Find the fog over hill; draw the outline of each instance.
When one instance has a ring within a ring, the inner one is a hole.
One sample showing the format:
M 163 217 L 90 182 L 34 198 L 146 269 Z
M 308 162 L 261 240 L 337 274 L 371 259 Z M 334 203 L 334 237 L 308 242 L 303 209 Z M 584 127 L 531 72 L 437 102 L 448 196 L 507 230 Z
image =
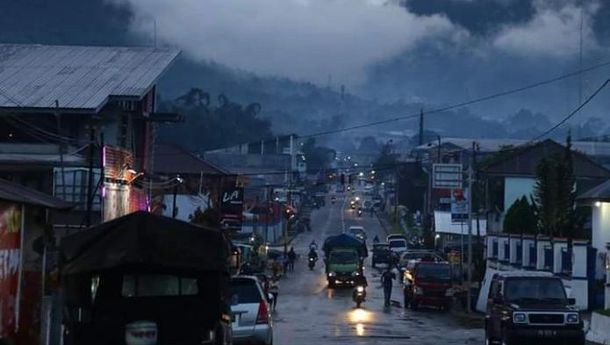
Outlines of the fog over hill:
M 259 116 L 270 120 L 275 134 L 294 132 L 305 134 L 391 118 L 466 100 L 517 87 L 578 69 L 581 15 L 583 20 L 583 66 L 610 59 L 610 24 L 606 19 L 610 14 L 610 2 L 591 0 L 581 12 L 576 0 L 545 1 L 541 0 L 401 0 L 233 0 L 173 0 L 0 0 L 0 41 L 20 43 L 117 45 L 152 45 L 155 37 L 158 45 L 171 45 L 181 49 L 184 53 L 161 83 L 161 98 L 172 100 L 196 87 L 208 92 L 213 102 L 220 93 L 241 104 L 257 102 L 263 106 Z M 575 107 L 579 101 L 579 79 L 575 77 L 543 87 L 471 106 L 426 117 L 426 127 L 446 136 L 496 137 L 507 136 L 526 138 L 541 132 Z M 605 90 L 570 123 L 575 137 L 595 136 L 607 132 L 609 90 Z M 583 74 L 582 93 L 584 98 L 610 76 L 610 66 Z M 375 127 L 366 131 L 411 131 L 417 128 L 416 120 L 408 120 Z M 555 134 L 564 135 L 567 127 Z

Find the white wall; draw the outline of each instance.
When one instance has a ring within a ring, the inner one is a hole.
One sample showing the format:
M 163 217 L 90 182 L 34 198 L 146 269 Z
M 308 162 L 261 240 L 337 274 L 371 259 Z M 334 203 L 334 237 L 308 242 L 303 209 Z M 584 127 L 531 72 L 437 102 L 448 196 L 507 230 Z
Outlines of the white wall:
M 507 211 L 510 206 L 519 198 L 525 195 L 529 201 L 529 196 L 533 193 L 535 184 L 535 179 L 527 177 L 505 177 L 504 196 L 504 211 Z
M 598 249 L 598 252 L 606 252 L 606 243 L 610 242 L 610 203 L 606 202 L 601 202 L 599 206 L 592 206 L 592 246 Z

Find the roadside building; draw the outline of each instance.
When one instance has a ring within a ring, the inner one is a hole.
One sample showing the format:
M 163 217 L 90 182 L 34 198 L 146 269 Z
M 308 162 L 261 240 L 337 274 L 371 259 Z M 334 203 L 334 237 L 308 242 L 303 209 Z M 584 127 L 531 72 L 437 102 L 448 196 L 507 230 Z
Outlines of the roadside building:
M 206 160 L 176 145 L 161 143 L 154 146 L 154 164 L 153 173 L 160 182 L 151 186 L 153 199 L 152 208 L 153 213 L 162 214 L 169 217 L 173 217 L 175 212 L 175 218 L 189 222 L 193 216 L 196 210 L 203 211 L 209 208 L 218 208 L 221 202 L 221 196 L 224 184 L 235 183 L 236 176 Z M 172 210 L 175 198 L 176 210 Z
M 52 272 L 52 267 L 45 259 L 43 254 L 54 247 L 53 234 L 50 228 L 52 217 L 61 215 L 61 213 L 52 211 L 65 211 L 72 208 L 72 204 L 30 188 L 0 178 L 0 339 L 10 339 L 17 344 L 31 345 L 41 343 L 41 336 L 49 333 L 50 314 L 42 312 L 49 305 L 43 295 L 54 289 L 48 277 Z
M 179 54 L 177 50 L 162 48 L 22 45 L 0 44 L 0 177 L 31 187 L 75 204 L 73 212 L 52 219 L 54 228 L 62 233 L 114 218 L 130 212 L 148 208 L 150 194 L 141 182 L 152 169 L 152 152 L 155 122 L 176 120 L 175 115 L 156 113 L 156 82 Z

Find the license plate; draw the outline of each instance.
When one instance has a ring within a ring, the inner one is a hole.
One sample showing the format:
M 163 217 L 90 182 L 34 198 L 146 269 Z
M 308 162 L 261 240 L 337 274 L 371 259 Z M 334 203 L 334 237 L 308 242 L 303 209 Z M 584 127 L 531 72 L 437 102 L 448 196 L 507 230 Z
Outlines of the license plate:
M 537 333 L 538 336 L 541 337 L 554 337 L 557 335 L 557 331 L 553 330 L 538 330 Z

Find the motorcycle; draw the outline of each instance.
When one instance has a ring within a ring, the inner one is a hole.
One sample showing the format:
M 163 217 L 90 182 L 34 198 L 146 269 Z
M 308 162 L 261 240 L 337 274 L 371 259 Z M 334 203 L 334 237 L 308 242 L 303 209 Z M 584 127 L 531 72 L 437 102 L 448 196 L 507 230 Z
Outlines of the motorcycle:
M 316 260 L 317 259 L 313 257 L 309 257 L 308 264 L 309 269 L 312 270 L 313 270 L 315 265 Z
M 357 213 L 358 215 L 359 218 L 361 216 L 363 211 L 361 210 L 363 209 L 358 209 Z
M 352 296 L 353 300 L 356 304 L 356 308 L 360 308 L 362 303 L 365 301 L 366 295 L 366 291 L 364 286 L 362 285 L 357 285 L 354 290 Z

